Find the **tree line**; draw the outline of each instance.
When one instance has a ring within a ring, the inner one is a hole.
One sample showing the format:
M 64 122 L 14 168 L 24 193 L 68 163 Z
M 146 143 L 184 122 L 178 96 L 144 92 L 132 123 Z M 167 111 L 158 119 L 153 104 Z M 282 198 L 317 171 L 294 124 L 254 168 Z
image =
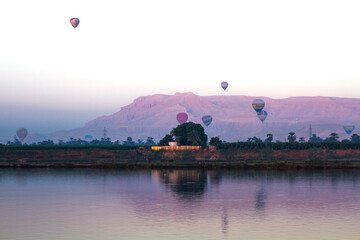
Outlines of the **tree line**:
M 289 132 L 286 143 L 278 141 L 274 142 L 274 138 L 273 134 L 269 133 L 264 140 L 255 136 L 243 142 L 236 142 L 230 143 L 223 141 L 218 137 L 212 137 L 208 144 L 208 137 L 205 133 L 203 125 L 191 122 L 186 122 L 172 129 L 170 133 L 165 135 L 164 138 L 159 141 L 157 145 L 163 146 L 169 145 L 169 142 L 176 142 L 180 145 L 185 146 L 200 146 L 205 149 L 208 145 L 213 146 L 219 149 L 250 149 L 248 150 L 267 148 L 276 150 L 285 149 L 306 149 L 315 148 L 338 149 L 360 149 L 360 136 L 357 134 L 352 134 L 350 138 L 340 141 L 337 133 L 331 133 L 328 138 L 323 139 L 314 134 L 306 142 L 304 137 L 300 137 L 298 141 L 295 132 Z M 48 140 L 28 145 L 31 146 L 106 146 L 133 146 L 128 149 L 135 149 L 146 146 L 156 145 L 153 137 L 147 137 L 146 141 L 140 140 L 134 141 L 130 136 L 124 141 L 120 142 L 119 140 L 112 142 L 110 138 L 104 138 L 87 141 L 80 139 L 69 138 L 71 140 L 65 142 L 61 140 L 55 144 L 52 140 Z M 15 139 L 14 143 L 9 141 L 6 145 L 11 146 L 18 146 L 23 144 L 19 140 Z

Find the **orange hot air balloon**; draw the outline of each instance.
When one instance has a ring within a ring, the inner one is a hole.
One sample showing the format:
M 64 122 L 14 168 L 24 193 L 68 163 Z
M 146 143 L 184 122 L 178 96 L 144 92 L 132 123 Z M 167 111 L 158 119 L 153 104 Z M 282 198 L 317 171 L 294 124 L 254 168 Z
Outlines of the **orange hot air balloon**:
M 78 26 L 79 22 L 80 22 L 78 18 L 71 18 L 70 21 L 71 25 L 75 28 L 74 29 Z

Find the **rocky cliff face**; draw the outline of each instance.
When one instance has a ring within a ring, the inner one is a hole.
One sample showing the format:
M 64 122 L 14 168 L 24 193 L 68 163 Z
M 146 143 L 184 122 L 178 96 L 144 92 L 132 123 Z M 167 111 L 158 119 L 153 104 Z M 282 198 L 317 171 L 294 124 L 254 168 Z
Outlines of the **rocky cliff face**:
M 272 133 L 275 140 L 285 140 L 290 131 L 295 132 L 297 136 L 308 138 L 309 134 L 309 125 L 312 125 L 313 132 L 322 137 L 327 137 L 332 132 L 337 132 L 342 139 L 348 137 L 342 127 L 344 122 L 351 121 L 360 127 L 360 99 L 325 97 L 292 97 L 284 99 L 275 99 L 260 97 L 266 104 L 264 110 L 268 111 L 268 116 L 264 123 L 261 123 L 251 105 L 252 100 L 259 97 L 239 96 L 198 96 L 192 93 L 177 93 L 173 95 L 153 95 L 137 98 L 129 105 L 122 108 L 114 114 L 97 118 L 89 122 L 82 128 L 65 131 L 59 131 L 46 136 L 55 140 L 62 139 L 66 140 L 71 137 L 83 139 L 85 135 L 90 134 L 99 139 L 105 126 L 108 131 L 108 136 L 115 140 L 124 140 L 129 136 L 135 140 L 141 137 L 153 137 L 158 141 L 173 128 L 177 126 L 176 114 L 180 112 L 187 112 L 190 121 L 202 124 L 201 118 L 204 114 L 213 116 L 213 123 L 208 127 L 203 125 L 209 137 L 218 136 L 223 140 L 230 141 L 245 140 L 249 137 L 257 136 L 264 139 L 267 133 Z M 358 132 L 356 128 L 354 133 Z

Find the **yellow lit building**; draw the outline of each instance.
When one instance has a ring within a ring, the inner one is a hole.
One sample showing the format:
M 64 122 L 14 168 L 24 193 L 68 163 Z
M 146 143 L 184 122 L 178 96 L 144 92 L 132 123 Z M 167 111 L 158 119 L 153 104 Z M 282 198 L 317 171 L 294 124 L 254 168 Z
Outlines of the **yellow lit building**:
M 152 146 L 152 150 L 199 150 L 202 148 L 199 146 Z

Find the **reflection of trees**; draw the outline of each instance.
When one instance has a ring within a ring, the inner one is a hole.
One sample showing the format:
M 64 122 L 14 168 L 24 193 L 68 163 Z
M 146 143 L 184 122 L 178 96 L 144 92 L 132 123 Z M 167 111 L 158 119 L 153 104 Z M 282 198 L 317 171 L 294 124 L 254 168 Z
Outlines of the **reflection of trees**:
M 329 176 L 331 180 L 331 183 L 333 188 L 336 188 L 338 184 L 338 182 L 341 178 L 342 176 L 339 174 L 335 172 L 331 172 L 330 171 Z
M 210 171 L 208 172 L 209 174 L 210 179 L 211 183 L 211 185 L 219 185 L 221 182 L 222 178 L 224 174 L 226 175 L 227 170 L 223 170 L 221 171 Z
M 160 177 L 162 183 L 169 187 L 172 192 L 176 193 L 177 197 L 183 200 L 193 200 L 202 197 L 205 191 L 207 184 L 207 176 L 205 170 L 175 170 L 173 171 L 163 171 Z
M 226 207 L 223 207 L 222 218 L 222 232 L 223 234 L 227 234 L 228 232 L 229 224 L 228 220 L 228 216 Z
M 336 186 L 339 182 L 351 180 L 356 185 L 360 180 L 360 169 L 345 169 L 323 170 L 289 170 L 285 171 L 269 170 L 248 170 L 242 169 L 240 170 L 223 170 L 209 171 L 210 180 L 212 184 L 218 185 L 223 181 L 231 180 L 240 181 L 266 181 L 267 183 L 271 183 L 276 181 L 287 182 L 293 189 L 298 182 L 309 181 L 307 182 L 311 183 L 322 181 L 326 182 L 330 180 L 333 186 Z
M 263 212 L 265 210 L 265 206 L 266 202 L 265 201 L 267 197 L 265 188 L 263 186 L 256 192 L 255 201 L 255 210 Z

